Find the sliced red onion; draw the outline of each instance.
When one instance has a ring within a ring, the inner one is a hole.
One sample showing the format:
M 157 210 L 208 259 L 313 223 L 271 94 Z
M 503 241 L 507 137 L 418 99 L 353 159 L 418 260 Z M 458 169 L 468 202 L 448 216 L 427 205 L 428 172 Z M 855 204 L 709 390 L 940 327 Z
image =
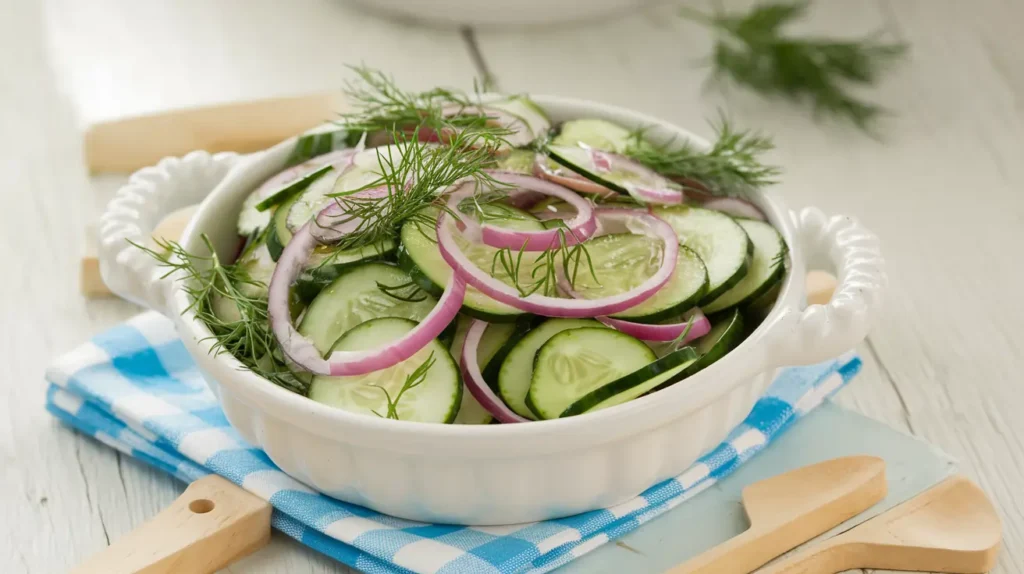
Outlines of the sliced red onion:
M 636 338 L 646 341 L 674 341 L 685 331 L 689 321 L 672 324 L 643 324 L 610 317 L 598 317 L 597 319 L 606 325 Z M 692 325 L 682 343 L 686 343 L 707 335 L 711 328 L 711 323 L 698 308 L 692 315 Z
M 606 197 L 612 197 L 618 195 L 616 192 L 592 181 L 566 168 L 551 169 L 548 164 L 549 160 L 548 156 L 538 153 L 535 158 L 534 165 L 534 175 L 581 193 Z
M 754 204 L 744 199 L 733 197 L 718 197 L 704 201 L 701 206 L 705 208 L 719 211 L 737 217 L 753 219 L 767 222 L 767 218 L 761 209 Z
M 304 162 L 286 169 L 276 174 L 267 180 L 256 191 L 258 198 L 264 199 L 285 186 L 325 165 L 330 164 L 338 173 L 343 172 L 351 166 L 357 153 L 362 148 L 354 148 L 330 152 L 310 159 Z
M 501 398 L 497 396 L 484 379 L 477 358 L 479 345 L 488 323 L 478 320 L 474 320 L 467 332 L 460 355 L 460 364 L 466 386 L 477 401 L 501 423 L 517 423 L 530 421 L 511 410 Z
M 681 204 L 685 197 L 683 191 L 675 187 L 670 180 L 638 162 L 625 156 L 588 148 L 592 165 L 597 173 L 605 173 L 615 171 L 626 171 L 637 177 L 633 181 L 619 182 L 634 198 L 645 203 L 654 204 Z
M 466 285 L 461 276 L 454 274 L 434 309 L 415 327 L 399 339 L 379 348 L 360 351 L 335 351 L 324 359 L 311 340 L 299 333 L 292 323 L 289 305 L 289 289 L 304 268 L 317 243 L 311 231 L 312 220 L 298 230 L 282 252 L 271 279 L 268 292 L 268 312 L 272 330 L 285 355 L 298 366 L 315 374 L 335 376 L 359 375 L 390 367 L 413 356 L 443 332 L 457 315 L 465 295 Z
M 471 217 L 463 217 L 459 223 L 463 234 L 469 238 L 495 248 L 508 248 L 513 250 L 540 251 L 558 247 L 563 234 L 568 245 L 573 245 L 586 240 L 592 236 L 598 227 L 592 204 L 572 191 L 550 182 L 531 176 L 516 173 L 491 171 L 487 173 L 497 182 L 513 186 L 520 190 L 525 190 L 559 198 L 574 207 L 576 211 L 575 216 L 565 221 L 565 227 L 531 231 L 517 230 L 495 226 L 488 223 L 481 224 Z M 461 186 L 449 195 L 447 206 L 452 212 L 459 213 L 458 209 L 460 202 L 474 195 L 477 191 L 475 183 L 471 181 Z
M 595 214 L 603 231 L 608 233 L 625 232 L 649 234 L 664 242 L 662 265 L 652 276 L 635 288 L 623 293 L 601 299 L 568 299 L 548 296 L 536 293 L 522 298 L 516 288 L 508 285 L 478 268 L 461 250 L 454 238 L 455 226 L 447 224 L 447 213 L 443 211 L 438 217 L 437 226 L 439 248 L 444 259 L 466 282 L 493 299 L 525 311 L 543 316 L 576 318 L 615 314 L 626 310 L 653 296 L 671 277 L 675 269 L 678 252 L 678 238 L 672 227 L 664 221 L 650 214 L 634 210 L 614 209 L 596 209 Z

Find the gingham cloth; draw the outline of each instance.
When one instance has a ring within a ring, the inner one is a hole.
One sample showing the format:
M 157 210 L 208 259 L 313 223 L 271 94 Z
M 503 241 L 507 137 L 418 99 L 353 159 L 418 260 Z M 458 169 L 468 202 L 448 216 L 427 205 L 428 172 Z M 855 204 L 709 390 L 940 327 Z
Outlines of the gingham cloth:
M 633 530 L 715 483 L 762 449 L 793 422 L 822 403 L 860 370 L 861 361 L 852 354 L 816 366 L 784 369 L 747 419 L 717 448 L 678 477 L 655 485 L 634 499 L 618 506 L 557 520 L 500 527 L 468 527 L 419 523 L 388 516 L 315 493 L 278 470 L 262 451 L 245 444 L 227 421 L 167 319 L 150 311 L 104 333 L 62 357 L 48 371 L 47 409 L 62 421 L 108 445 L 188 482 L 216 472 L 274 505 L 272 526 L 312 548 L 364 572 L 500 573 L 549 571 Z

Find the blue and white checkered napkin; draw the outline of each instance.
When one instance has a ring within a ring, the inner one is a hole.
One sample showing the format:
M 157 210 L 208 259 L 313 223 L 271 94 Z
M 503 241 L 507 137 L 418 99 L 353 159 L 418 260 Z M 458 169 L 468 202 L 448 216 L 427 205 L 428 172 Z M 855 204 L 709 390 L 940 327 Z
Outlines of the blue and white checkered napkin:
M 273 526 L 306 545 L 361 571 L 387 573 L 401 572 L 476 573 L 546 572 L 629 532 L 715 483 L 763 448 L 794 421 L 816 407 L 858 372 L 862 363 L 853 354 L 815 366 L 783 370 L 743 424 L 725 442 L 679 477 L 653 486 L 634 500 L 610 509 L 594 511 L 563 519 L 502 527 L 467 527 L 423 524 L 384 515 L 316 493 L 279 471 L 261 450 L 246 445 L 230 426 L 167 319 L 150 311 L 104 333 L 57 360 L 48 371 L 47 409 L 67 424 L 119 450 L 189 482 L 214 471 L 274 504 Z

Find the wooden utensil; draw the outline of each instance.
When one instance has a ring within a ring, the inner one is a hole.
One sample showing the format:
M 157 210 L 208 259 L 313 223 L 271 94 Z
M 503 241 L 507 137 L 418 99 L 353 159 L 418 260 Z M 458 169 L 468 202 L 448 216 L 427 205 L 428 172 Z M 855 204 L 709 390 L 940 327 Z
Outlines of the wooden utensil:
M 232 151 L 243 153 L 258 151 L 334 118 L 345 109 L 341 94 L 330 93 L 242 102 L 177 110 L 95 124 L 87 129 L 84 143 L 86 162 L 90 172 L 112 172 L 129 173 L 157 162 L 166 156 L 180 156 L 194 150 L 205 150 L 209 152 Z
M 798 553 L 764 570 L 761 574 L 831 574 L 857 568 L 974 574 L 988 572 L 995 566 L 1001 539 L 1001 523 L 991 503 L 979 487 L 963 476 L 954 476 L 912 499 L 840 535 Z
M 166 574 L 179 573 L 202 574 L 213 573 L 232 562 L 261 548 L 269 542 L 271 530 L 270 521 L 272 507 L 269 503 L 217 475 L 210 475 L 192 483 L 178 499 L 154 518 L 117 540 L 109 547 L 73 570 L 71 574 Z
M 745 574 L 867 509 L 884 498 L 887 491 L 884 460 L 870 456 L 852 456 L 834 459 L 796 469 L 747 486 L 742 493 L 742 499 L 751 527 L 742 534 L 670 570 L 670 574 Z

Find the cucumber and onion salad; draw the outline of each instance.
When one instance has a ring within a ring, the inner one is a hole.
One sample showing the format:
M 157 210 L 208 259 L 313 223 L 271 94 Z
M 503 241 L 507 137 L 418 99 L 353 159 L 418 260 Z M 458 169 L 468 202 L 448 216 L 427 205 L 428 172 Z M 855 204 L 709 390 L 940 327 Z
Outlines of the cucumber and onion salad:
M 627 129 L 600 119 L 584 118 L 553 126 L 544 112 L 524 95 L 486 104 L 442 106 L 442 117 L 480 116 L 504 133 L 484 167 L 436 189 L 422 189 L 421 182 L 448 168 L 458 174 L 461 150 L 445 149 L 459 133 L 451 127 L 402 141 L 328 125 L 301 136 L 287 166 L 252 192 L 238 217 L 238 233 L 248 240 L 236 264 L 255 280 L 245 295 L 266 300 L 269 326 L 290 369 L 310 380 L 309 399 L 355 413 L 418 422 L 468 424 L 513 423 L 573 416 L 618 405 L 681 381 L 713 363 L 737 346 L 751 329 L 751 304 L 763 307 L 785 274 L 786 243 L 756 206 L 736 197 L 710 197 L 629 157 L 637 137 Z M 465 153 L 480 155 L 479 145 L 471 144 Z

